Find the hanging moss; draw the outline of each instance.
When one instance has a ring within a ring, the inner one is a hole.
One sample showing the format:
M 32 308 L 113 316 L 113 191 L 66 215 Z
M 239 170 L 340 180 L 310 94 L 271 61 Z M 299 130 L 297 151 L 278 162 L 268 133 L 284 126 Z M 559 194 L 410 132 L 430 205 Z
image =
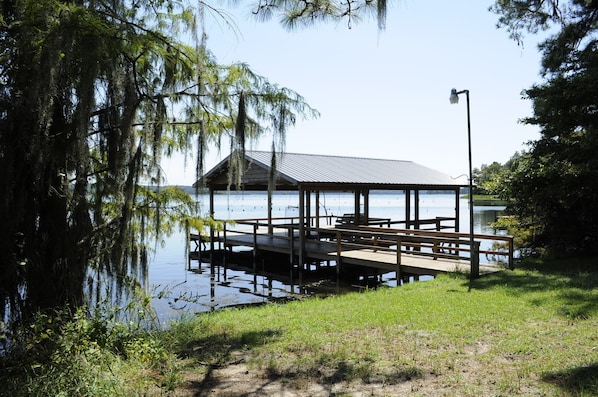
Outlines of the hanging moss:
M 203 3 L 138 1 L 133 8 L 128 1 L 94 2 L 47 0 L 5 1 L 0 8 L 0 80 L 3 84 L 0 94 L 0 185 L 3 189 L 0 201 L 0 299 L 8 304 L 0 306 L 1 319 L 23 317 L 40 309 L 79 304 L 110 289 L 118 296 L 131 276 L 142 285 L 147 271 L 147 249 L 152 239 L 172 230 L 172 225 L 195 215 L 196 207 L 189 195 L 176 194 L 161 186 L 160 158 L 178 151 L 188 151 L 197 143 L 198 173 L 202 173 L 205 148 L 229 138 L 235 148 L 244 150 L 246 140 L 285 130 L 288 115 L 314 116 L 318 114 L 294 91 L 277 87 L 242 64 L 219 65 L 206 48 L 206 34 L 178 34 L 203 27 Z M 272 116 L 283 103 L 286 114 L 275 127 Z M 175 37 L 195 37 L 195 43 L 180 43 Z M 158 185 L 158 192 L 141 187 L 145 184 Z

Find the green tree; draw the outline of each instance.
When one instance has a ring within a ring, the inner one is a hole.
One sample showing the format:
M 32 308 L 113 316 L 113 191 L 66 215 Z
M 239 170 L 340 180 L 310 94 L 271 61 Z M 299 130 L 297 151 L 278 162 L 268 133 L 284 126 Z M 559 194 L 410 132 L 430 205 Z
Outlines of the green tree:
M 502 171 L 504 166 L 497 162 L 494 162 L 490 164 L 483 164 L 479 169 L 474 167 L 473 172 L 473 179 L 476 186 L 474 189 L 474 194 L 493 194 L 488 188 L 488 184 L 495 180 Z
M 165 0 L 4 0 L 0 5 L 0 182 L 0 320 L 21 317 L 40 309 L 83 304 L 85 285 L 96 285 L 103 279 L 120 289 L 128 278 L 139 279 L 147 272 L 144 259 L 150 236 L 156 238 L 195 210 L 191 198 L 174 189 L 149 190 L 142 185 L 161 185 L 160 158 L 179 150 L 189 151 L 196 142 L 199 151 L 198 172 L 201 172 L 204 148 L 228 137 L 233 148 L 243 148 L 245 141 L 270 133 L 282 137 L 298 117 L 314 117 L 318 115 L 296 92 L 277 86 L 251 71 L 246 64 L 219 65 L 207 49 L 202 21 L 207 13 L 219 14 L 205 2 Z
M 494 195 L 499 197 L 504 200 L 510 200 L 509 194 L 510 194 L 509 188 L 511 172 L 516 169 L 518 162 L 522 155 L 517 151 L 505 164 L 501 164 L 496 161 L 489 165 L 483 164 L 480 169 L 474 168 L 474 181 L 477 187 L 482 194 Z
M 596 155 L 598 149 L 598 1 L 575 0 L 561 2 L 552 0 L 540 1 L 514 1 L 500 0 L 491 8 L 500 15 L 499 25 L 507 28 L 513 38 L 521 40 L 523 34 L 551 28 L 555 32 L 539 45 L 542 52 L 542 74 L 545 79 L 544 83 L 535 85 L 526 91 L 526 96 L 533 101 L 534 114 L 523 122 L 541 127 L 541 139 L 530 143 L 530 150 L 519 159 L 510 176 L 509 195 L 516 200 L 515 211 L 525 222 L 535 225 L 538 232 L 536 242 L 555 251 L 594 253 L 598 251 L 598 210 L 595 205 L 598 195 L 598 159 Z
M 310 26 L 318 22 L 341 21 L 346 21 L 349 28 L 356 22 L 373 17 L 377 18 L 378 26 L 379 30 L 385 30 L 387 9 L 389 1 L 385 0 L 274 0 L 258 0 L 252 6 L 252 10 L 257 17 L 262 20 L 269 20 L 275 15 L 280 16 L 281 24 L 290 30 L 300 27 Z

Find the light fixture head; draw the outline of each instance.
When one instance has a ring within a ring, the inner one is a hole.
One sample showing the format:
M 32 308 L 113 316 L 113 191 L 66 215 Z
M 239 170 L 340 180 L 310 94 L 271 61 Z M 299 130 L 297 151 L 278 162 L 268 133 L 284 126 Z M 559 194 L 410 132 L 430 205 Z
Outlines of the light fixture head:
M 458 93 L 457 95 L 457 90 L 453 88 L 450 95 L 449 100 L 451 104 L 458 104 L 459 100 Z

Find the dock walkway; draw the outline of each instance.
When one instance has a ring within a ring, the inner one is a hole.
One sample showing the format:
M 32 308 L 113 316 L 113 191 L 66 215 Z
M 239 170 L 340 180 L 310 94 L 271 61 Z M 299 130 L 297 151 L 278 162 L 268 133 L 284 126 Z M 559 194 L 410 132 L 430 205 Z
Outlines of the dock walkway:
M 429 231 L 413 229 L 396 229 L 388 227 L 352 226 L 315 228 L 311 227 L 304 229 L 305 237 L 301 240 L 299 225 L 293 224 L 268 225 L 255 221 L 245 220 L 236 222 L 234 231 L 225 229 L 211 238 L 211 250 L 217 242 L 226 249 L 240 246 L 253 248 L 254 262 L 261 251 L 288 254 L 290 264 L 297 263 L 300 257 L 305 261 L 336 262 L 338 271 L 342 265 L 362 266 L 385 272 L 397 272 L 397 279 L 402 274 L 417 276 L 422 275 L 433 275 L 458 271 L 469 272 L 473 271 L 478 275 L 489 274 L 505 268 L 495 264 L 480 263 L 481 253 L 485 257 L 491 255 L 504 257 L 503 263 L 509 268 L 513 268 L 513 240 L 511 236 L 475 235 L 474 247 L 470 247 L 467 233 Z M 503 243 L 504 249 L 479 251 L 480 240 L 496 240 Z M 198 247 L 200 236 L 192 234 L 191 238 Z M 473 251 L 474 258 L 472 271 L 470 257 Z

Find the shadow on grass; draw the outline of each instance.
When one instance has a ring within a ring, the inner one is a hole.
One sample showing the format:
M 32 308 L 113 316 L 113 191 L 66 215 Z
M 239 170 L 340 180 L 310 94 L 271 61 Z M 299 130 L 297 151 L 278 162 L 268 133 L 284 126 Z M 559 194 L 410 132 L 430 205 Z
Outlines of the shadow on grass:
M 578 367 L 567 369 L 562 371 L 544 374 L 542 380 L 560 388 L 565 395 L 582 396 L 594 396 L 598 395 L 598 363 L 594 363 L 588 366 Z
M 213 376 L 215 370 L 243 363 L 245 361 L 244 353 L 256 347 L 275 341 L 281 334 L 281 330 L 265 330 L 248 332 L 239 335 L 230 335 L 226 333 L 222 333 L 191 341 L 178 351 L 178 355 L 183 358 L 192 359 L 205 368 L 205 374 L 201 380 L 194 381 L 188 384 L 186 388 L 194 392 L 194 396 L 212 395 L 211 391 L 220 385 L 220 381 Z
M 508 287 L 510 293 L 519 296 L 529 295 L 531 302 L 539 306 L 550 303 L 554 300 L 554 294 L 540 294 L 545 291 L 554 291 L 561 304 L 557 314 L 569 319 L 585 319 L 598 314 L 598 258 L 575 258 L 569 259 L 538 261 L 527 261 L 515 271 L 503 271 L 482 277 L 467 285 L 474 289 L 481 290 L 502 287 Z
M 269 343 L 277 339 L 281 334 L 281 330 L 266 330 L 262 331 L 255 331 L 243 333 L 239 336 L 231 336 L 225 333 L 214 335 L 196 340 L 190 342 L 178 352 L 179 356 L 186 358 L 193 358 L 203 363 L 217 367 L 228 364 L 231 359 L 233 353 Z
M 264 374 L 250 374 L 243 365 L 253 349 L 268 343 L 275 342 L 281 335 L 281 330 L 265 330 L 267 331 L 245 333 L 239 336 L 220 334 L 192 341 L 179 351 L 180 356 L 194 361 L 204 368 L 198 379 L 189 383 L 184 387 L 198 397 L 217 395 L 221 392 L 239 396 L 261 394 L 265 395 L 281 385 L 299 391 L 309 389 L 309 385 L 317 384 L 332 397 L 336 394 L 333 390 L 335 385 L 345 382 L 361 381 L 365 384 L 379 384 L 394 385 L 425 377 L 424 371 L 415 366 L 394 366 L 379 373 L 374 362 L 345 360 L 338 362 L 328 361 L 281 371 L 274 363 L 264 368 Z M 214 371 L 226 369 L 231 372 L 223 377 L 221 373 Z M 239 395 L 239 389 L 244 391 Z
M 325 364 L 311 367 L 304 367 L 289 373 L 282 373 L 273 369 L 268 369 L 267 374 L 268 378 L 272 380 L 289 379 L 309 379 L 314 380 L 324 386 L 331 386 L 345 382 L 361 381 L 366 384 L 375 383 L 390 385 L 398 384 L 415 379 L 421 379 L 425 377 L 424 371 L 417 367 L 413 366 L 401 367 L 403 366 L 394 366 L 389 370 L 382 372 L 378 372 L 374 363 L 366 361 L 364 362 L 354 362 L 343 360 L 336 364 L 335 368 L 331 368 Z

